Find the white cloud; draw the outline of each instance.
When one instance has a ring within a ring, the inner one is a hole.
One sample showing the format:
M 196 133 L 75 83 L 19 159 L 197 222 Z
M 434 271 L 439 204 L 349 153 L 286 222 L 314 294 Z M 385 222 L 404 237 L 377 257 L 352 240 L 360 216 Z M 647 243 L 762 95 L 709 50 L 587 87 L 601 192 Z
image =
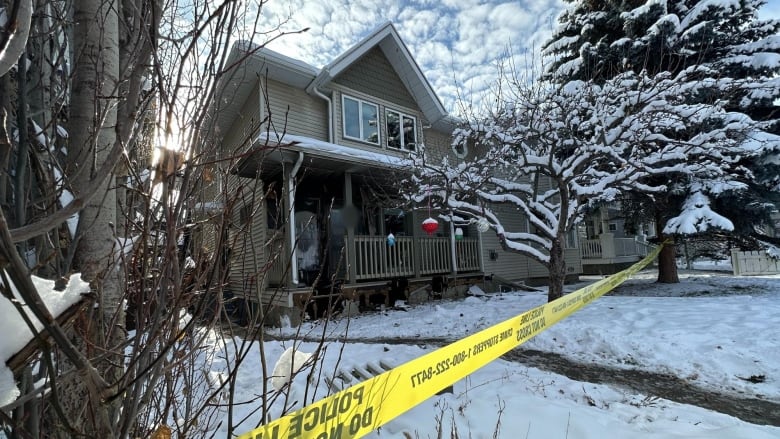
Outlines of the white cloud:
M 551 31 L 554 17 L 562 7 L 561 0 L 490 1 L 475 5 L 473 0 L 419 0 L 400 3 L 371 0 L 339 0 L 326 2 L 310 0 L 273 0 L 263 6 L 259 30 L 270 29 L 282 23 L 280 30 L 289 32 L 309 28 L 308 32 L 283 37 L 269 44 L 270 48 L 318 67 L 327 64 L 355 44 L 368 33 L 386 21 L 392 21 L 421 68 L 448 110 L 456 111 L 457 86 L 465 86 L 468 93 L 481 93 L 496 76 L 495 61 L 512 45 L 513 51 L 521 53 L 531 47 L 536 49 Z
M 487 88 L 496 77 L 495 62 L 511 46 L 512 53 L 521 54 L 524 63 L 528 54 L 534 55 L 552 31 L 557 16 L 563 8 L 562 0 L 483 1 L 478 4 L 473 0 L 415 0 L 400 2 L 389 2 L 374 0 L 272 0 L 263 7 L 260 29 L 267 29 L 287 20 L 281 29 L 288 31 L 310 28 L 307 33 L 286 36 L 269 44 L 270 48 L 318 67 L 326 65 L 385 21 L 392 21 L 447 109 L 454 112 L 456 108 L 457 86 L 466 86 L 465 92 L 479 94 Z M 780 5 L 770 1 L 761 14 L 762 18 L 780 18 Z

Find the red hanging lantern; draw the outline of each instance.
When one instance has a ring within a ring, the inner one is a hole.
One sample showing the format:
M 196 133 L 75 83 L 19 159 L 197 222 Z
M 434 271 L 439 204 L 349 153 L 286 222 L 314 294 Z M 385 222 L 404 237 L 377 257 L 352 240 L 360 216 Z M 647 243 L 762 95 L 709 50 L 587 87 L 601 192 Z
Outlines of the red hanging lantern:
M 430 217 L 425 220 L 424 220 L 422 224 L 422 228 L 428 235 L 432 235 L 437 231 L 438 227 L 438 221 Z

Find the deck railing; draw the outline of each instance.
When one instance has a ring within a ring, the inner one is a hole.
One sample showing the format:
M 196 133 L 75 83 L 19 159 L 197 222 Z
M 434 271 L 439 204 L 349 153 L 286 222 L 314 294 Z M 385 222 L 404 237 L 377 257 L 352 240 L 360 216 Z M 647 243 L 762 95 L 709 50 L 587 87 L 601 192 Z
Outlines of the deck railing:
M 355 236 L 356 255 L 355 262 L 357 280 L 394 277 L 410 276 L 414 274 L 413 257 L 413 237 L 397 237 L 393 246 L 388 245 L 385 236 Z
M 653 252 L 657 247 L 657 245 L 649 243 L 643 240 L 636 240 L 636 246 L 639 256 L 644 257 Z
M 580 242 L 581 254 L 582 259 L 590 259 L 601 258 L 602 254 L 602 248 L 600 239 L 585 239 Z
M 615 238 L 614 241 L 615 249 L 615 253 L 617 257 L 624 256 L 634 256 L 639 255 L 637 245 L 637 240 L 634 238 Z
M 476 271 L 480 270 L 480 257 L 478 239 L 473 239 L 465 238 L 456 242 L 457 266 L 459 272 Z
M 395 277 L 408 277 L 450 273 L 452 269 L 452 257 L 449 237 L 396 237 L 394 246 L 388 246 L 385 236 L 355 236 L 355 264 L 356 280 L 384 279 Z M 476 271 L 480 270 L 479 257 L 479 247 L 477 239 L 464 239 L 456 242 L 456 251 L 459 272 Z

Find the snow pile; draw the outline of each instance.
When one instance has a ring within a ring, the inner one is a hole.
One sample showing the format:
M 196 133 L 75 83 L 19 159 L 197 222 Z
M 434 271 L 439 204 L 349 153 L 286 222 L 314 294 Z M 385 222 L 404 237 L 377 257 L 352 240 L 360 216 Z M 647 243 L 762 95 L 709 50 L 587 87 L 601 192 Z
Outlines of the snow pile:
M 291 347 L 282 353 L 275 366 L 272 373 L 271 382 L 272 386 L 278 391 L 280 391 L 293 380 L 292 379 L 310 360 L 313 354 L 302 352 Z
M 0 334 L 4 334 L 0 341 L 0 383 L 0 406 L 6 405 L 14 401 L 20 394 L 14 382 L 12 372 L 4 365 L 7 361 L 33 339 L 33 334 L 18 312 L 13 303 L 4 297 L 0 297 Z M 80 274 L 73 274 L 65 290 L 61 291 L 54 290 L 55 282 L 37 277 L 31 276 L 33 283 L 47 308 L 52 315 L 57 316 L 79 301 L 82 294 L 89 292 L 89 285 L 81 279 Z M 28 317 L 34 323 L 37 330 L 41 330 L 43 326 L 31 312 L 27 310 Z M 19 294 L 15 286 L 10 285 L 14 295 L 18 300 Z

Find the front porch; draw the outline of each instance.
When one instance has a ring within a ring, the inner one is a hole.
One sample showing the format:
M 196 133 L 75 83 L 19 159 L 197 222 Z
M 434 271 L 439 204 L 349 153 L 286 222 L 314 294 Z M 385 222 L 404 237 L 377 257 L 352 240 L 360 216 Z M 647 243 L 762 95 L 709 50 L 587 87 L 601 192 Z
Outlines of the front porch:
M 386 293 L 381 291 L 385 287 L 389 288 L 401 278 L 406 285 L 429 283 L 435 278 L 462 279 L 468 277 L 482 277 L 479 240 L 475 238 L 466 238 L 454 240 L 449 237 L 425 236 L 397 237 L 393 246 L 389 245 L 385 236 L 357 235 L 352 239 L 345 235 L 344 269 L 333 273 L 330 278 L 324 273 L 317 273 L 313 276 L 307 276 L 301 268 L 295 278 L 290 272 L 290 259 L 282 254 L 271 261 L 268 267 L 264 298 L 274 298 L 273 302 L 290 307 L 297 306 L 309 299 L 329 296 L 337 292 L 348 292 L 352 299 L 362 291 Z M 284 251 L 285 244 L 281 238 L 271 245 L 280 253 Z M 339 285 L 333 290 L 332 279 Z M 264 300 L 265 305 L 270 304 L 271 300 Z M 267 293 L 273 290 L 273 295 Z
M 580 240 L 581 257 L 584 274 L 612 274 L 625 268 L 637 262 L 652 252 L 656 246 L 639 237 L 625 238 L 617 238 L 611 233 L 601 233 L 598 238 Z
M 306 303 L 321 298 L 327 303 L 342 297 L 354 299 L 358 296 L 385 294 L 385 303 L 392 304 L 391 296 L 404 299 L 415 288 L 437 288 L 482 278 L 481 241 L 475 227 L 462 225 L 459 233 L 455 233 L 458 226 L 441 220 L 438 230 L 428 236 L 420 227 L 424 219 L 438 214 L 427 209 L 399 208 L 398 182 L 405 172 L 390 160 L 352 160 L 357 154 L 333 155 L 347 148 L 341 147 L 326 152 L 320 141 L 312 151 L 296 143 L 259 158 L 249 156 L 235 168 L 238 177 L 262 182 L 263 194 L 247 201 L 246 210 L 256 213 L 247 221 L 255 248 L 243 252 L 235 251 L 231 287 L 252 302 L 262 305 L 264 312 L 274 312 L 285 309 L 294 313 Z

